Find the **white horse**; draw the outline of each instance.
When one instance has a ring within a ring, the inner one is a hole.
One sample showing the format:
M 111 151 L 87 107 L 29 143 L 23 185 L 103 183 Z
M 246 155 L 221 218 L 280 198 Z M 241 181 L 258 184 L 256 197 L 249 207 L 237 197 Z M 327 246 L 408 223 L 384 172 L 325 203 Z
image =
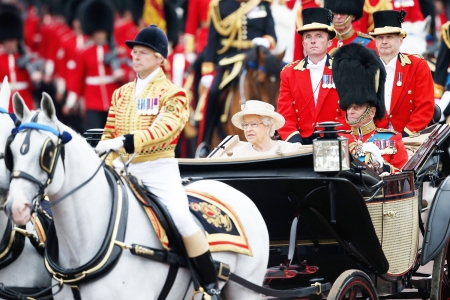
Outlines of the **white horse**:
M 50 286 L 51 282 L 51 278 L 45 267 L 43 257 L 37 251 L 31 243 L 28 238 L 25 238 L 25 243 L 24 248 L 20 256 L 13 262 L 0 270 L 0 283 L 7 287 L 16 286 L 14 287 L 45 288 Z M 0 110 L 4 113 L 0 113 L 0 153 L 4 151 L 7 138 L 11 135 L 11 131 L 15 126 L 13 121 L 9 115 L 3 112 L 8 111 L 11 91 L 6 77 L 5 76 L 0 93 Z M 9 188 L 9 178 L 10 174 L 5 165 L 4 161 L 0 160 L 0 200 L 2 204 Z M 0 213 L 0 240 L 2 239 L 9 220 L 6 215 Z M 32 224 L 28 221 L 26 230 L 33 233 L 34 229 Z
M 401 52 L 407 53 L 424 55 L 427 51 L 426 35 L 429 31 L 431 22 L 431 16 L 427 16 L 423 21 L 410 22 L 406 22 L 402 24 L 402 28 L 408 33 L 405 39 L 404 37 L 403 43 L 400 49 Z
M 90 261 L 98 252 L 105 236 L 110 217 L 112 193 L 105 175 L 102 171 L 97 173 L 89 183 L 63 201 L 52 207 L 53 218 L 58 239 L 59 256 L 58 261 L 62 268 L 76 268 Z M 188 187 L 217 197 L 232 206 L 239 216 L 248 238 L 249 244 L 253 252 L 253 257 L 227 252 L 213 253 L 213 259 L 229 264 L 232 272 L 260 286 L 264 279 L 268 260 L 269 242 L 267 228 L 260 213 L 252 201 L 242 193 L 221 182 L 206 180 L 192 183 Z M 140 257 L 135 256 L 124 250 L 117 264 L 105 277 L 80 285 L 81 299 L 157 299 L 168 274 L 169 266 Z M 55 175 L 51 184 L 45 189 L 51 203 L 92 176 L 101 162 L 99 158 L 85 140 L 68 127 L 56 120 L 54 104 L 48 95 L 44 94 L 41 103 L 42 112 L 38 116 L 37 123 L 48 126 L 61 133 L 65 131 L 72 135 L 72 140 L 65 145 L 65 155 L 64 164 L 60 156 L 56 163 Z M 45 140 L 49 137 L 55 141 L 57 136 L 47 131 L 33 129 L 30 134 L 30 146 L 28 154 L 18 154 L 28 132 L 19 132 L 11 145 L 14 161 L 14 170 L 23 170 L 43 183 L 47 180 L 47 175 L 39 165 L 41 150 Z M 127 189 L 129 200 L 125 244 L 134 243 L 162 249 L 145 213 L 131 192 Z M 16 224 L 23 224 L 28 221 L 33 199 L 37 190 L 37 185 L 21 178 L 11 180 L 9 196 L 4 208 Z M 232 282 L 228 282 L 225 286 L 221 285 L 223 299 L 260 299 L 261 295 L 246 289 Z M 179 300 L 184 298 L 190 275 L 186 269 L 180 269 L 172 289 L 167 299 Z M 13 98 L 14 111 L 22 122 L 28 122 L 35 114 L 28 109 L 19 95 L 15 94 Z M 72 291 L 66 286 L 59 294 L 54 295 L 54 299 L 72 299 Z M 190 299 L 192 288 L 185 298 Z

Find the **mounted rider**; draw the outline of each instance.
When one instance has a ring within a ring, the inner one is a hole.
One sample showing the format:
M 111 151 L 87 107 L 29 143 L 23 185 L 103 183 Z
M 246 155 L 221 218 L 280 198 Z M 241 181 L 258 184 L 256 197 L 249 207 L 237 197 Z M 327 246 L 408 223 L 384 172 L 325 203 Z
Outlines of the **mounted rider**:
M 384 83 L 386 79 L 386 72 L 375 52 L 357 44 L 352 44 L 339 48 L 334 55 L 334 70 L 336 88 L 340 98 L 339 106 L 346 111 L 346 122 L 352 129 L 342 135 L 348 138 L 350 151 L 355 158 L 366 164 L 379 174 L 385 175 L 397 172 L 404 166 L 408 159 L 407 151 L 402 140 L 401 134 L 391 129 L 382 129 L 375 126 L 374 119 L 382 119 L 385 114 L 384 93 Z
M 368 34 L 355 31 L 352 23 L 362 18 L 363 12 L 364 0 L 351 1 L 345 0 L 326 0 L 324 6 L 326 8 L 332 11 L 333 15 L 333 24 L 336 32 L 336 36 L 332 41 L 332 45 L 328 48 L 328 52 L 331 56 L 338 47 L 352 43 L 357 43 L 372 49 L 377 49 L 374 39 Z
M 385 87 L 385 96 L 386 114 L 383 119 L 377 122 L 377 127 L 384 128 L 392 128 L 396 131 L 401 132 L 403 137 L 416 136 L 419 132 L 427 127 L 431 120 L 434 112 L 434 87 L 430 68 L 421 55 L 401 53 L 400 48 L 407 33 L 402 29 L 402 25 L 406 13 L 403 11 L 387 10 L 373 13 L 375 27 L 374 31 L 368 34 L 375 37 L 379 55 L 387 73 L 387 77 Z
M 134 41 L 126 41 L 127 46 L 132 49 L 133 68 L 137 75 L 136 80 L 122 86 L 113 93 L 111 106 L 102 140 L 96 147 L 97 153 L 103 153 L 109 150 L 117 150 L 126 160 L 132 159 L 128 169 L 131 173 L 139 178 L 148 190 L 158 198 L 167 208 L 183 240 L 187 253 L 190 258 L 204 290 L 214 300 L 218 300 L 220 292 L 215 267 L 211 257 L 209 246 L 204 233 L 194 221 L 190 213 L 186 193 L 182 185 L 177 161 L 175 157 L 175 148 L 180 134 L 189 116 L 186 92 L 167 79 L 161 67 L 168 55 L 168 39 L 164 32 L 154 24 L 141 30 L 137 35 Z M 113 155 L 108 161 L 119 171 L 124 167 Z
M 209 14 L 211 21 L 208 37 L 208 42 L 204 52 L 204 56 L 202 66 L 202 85 L 209 88 L 208 99 L 204 115 L 204 130 L 198 152 L 207 154 L 209 146 L 216 123 L 219 119 L 219 108 L 217 104 L 220 95 L 220 91 L 237 76 L 241 68 L 245 54 L 242 53 L 256 45 L 261 45 L 271 49 L 275 48 L 276 39 L 275 28 L 270 6 L 270 0 L 250 0 L 246 1 L 226 0 L 214 0 L 210 3 L 209 10 Z

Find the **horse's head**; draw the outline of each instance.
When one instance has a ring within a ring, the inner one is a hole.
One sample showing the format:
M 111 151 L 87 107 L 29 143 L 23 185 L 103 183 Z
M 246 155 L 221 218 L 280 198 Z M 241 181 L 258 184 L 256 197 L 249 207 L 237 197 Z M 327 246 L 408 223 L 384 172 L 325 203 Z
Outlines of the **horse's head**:
M 429 31 L 431 22 L 431 17 L 427 16 L 423 21 L 407 22 L 403 23 L 402 27 L 407 33 L 406 39 L 404 37 L 403 43 L 400 49 L 401 52 L 410 53 L 416 53 L 422 55 L 426 53 L 427 49 L 426 35 Z
M 3 159 L 0 159 L 0 203 L 4 202 L 9 185 L 9 177 L 10 173 L 6 167 L 4 160 L 4 152 L 6 143 L 8 138 L 11 134 L 11 132 L 14 127 L 14 123 L 12 119 L 8 113 L 9 102 L 11 91 L 9 86 L 7 77 L 5 76 L 0 93 L 0 155 Z
M 280 81 L 280 75 L 283 65 L 282 60 L 284 56 L 284 52 L 276 55 L 272 54 L 265 46 L 256 46 L 250 50 L 244 61 L 244 70 L 248 71 L 246 78 L 248 94 L 245 95 L 247 100 L 252 99 L 256 99 L 273 104 L 276 108 L 279 93 Z
M 5 149 L 7 166 L 12 173 L 8 198 L 5 204 L 5 213 L 17 224 L 22 225 L 27 223 L 33 210 L 45 194 L 54 195 L 61 189 L 64 181 L 64 170 L 61 155 L 63 144 L 69 141 L 71 137 L 67 132 L 60 132 L 58 128 L 59 123 L 55 114 L 55 108 L 52 100 L 48 94 L 44 93 L 41 102 L 41 111 L 30 111 L 19 94 L 15 93 L 13 97 L 14 112 L 21 123 L 15 136 L 8 144 Z

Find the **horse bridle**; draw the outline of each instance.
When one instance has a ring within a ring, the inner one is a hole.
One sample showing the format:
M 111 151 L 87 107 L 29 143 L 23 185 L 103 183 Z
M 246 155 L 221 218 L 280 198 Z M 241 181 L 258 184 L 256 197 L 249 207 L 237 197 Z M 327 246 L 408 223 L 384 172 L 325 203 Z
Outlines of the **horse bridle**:
M 3 114 L 9 114 L 7 110 L 1 107 L 0 108 L 0 113 Z M 5 155 L 4 152 L 0 152 L 0 159 L 5 159 Z
M 71 140 L 71 136 L 66 132 L 61 133 L 53 128 L 36 122 L 39 114 L 39 110 L 33 117 L 30 122 L 21 124 L 13 133 L 6 144 L 4 156 L 6 166 L 11 171 L 10 180 L 21 178 L 36 184 L 39 188 L 38 192 L 33 200 L 32 212 L 36 210 L 44 197 L 45 190 L 51 183 L 54 177 L 56 169 L 56 162 L 61 155 L 64 161 L 64 145 Z M 30 135 L 33 130 L 37 130 L 49 132 L 55 135 L 58 138 L 56 146 L 51 138 L 47 138 L 42 148 L 40 158 L 40 166 L 43 171 L 47 173 L 47 180 L 43 183 L 41 182 L 33 176 L 21 170 L 14 170 L 12 153 L 10 147 L 10 145 L 18 132 L 23 131 L 27 133 L 23 143 L 20 149 L 20 153 L 23 155 L 29 152 L 30 146 Z

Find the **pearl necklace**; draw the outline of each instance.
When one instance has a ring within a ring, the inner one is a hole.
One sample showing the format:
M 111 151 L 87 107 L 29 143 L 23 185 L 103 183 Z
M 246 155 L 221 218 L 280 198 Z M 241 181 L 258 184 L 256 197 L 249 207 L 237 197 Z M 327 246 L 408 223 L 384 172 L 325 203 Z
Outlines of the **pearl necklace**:
M 255 151 L 260 152 L 267 152 L 269 150 L 272 143 L 272 141 L 271 139 L 266 149 L 262 151 L 258 151 L 254 146 L 252 143 L 252 147 Z

